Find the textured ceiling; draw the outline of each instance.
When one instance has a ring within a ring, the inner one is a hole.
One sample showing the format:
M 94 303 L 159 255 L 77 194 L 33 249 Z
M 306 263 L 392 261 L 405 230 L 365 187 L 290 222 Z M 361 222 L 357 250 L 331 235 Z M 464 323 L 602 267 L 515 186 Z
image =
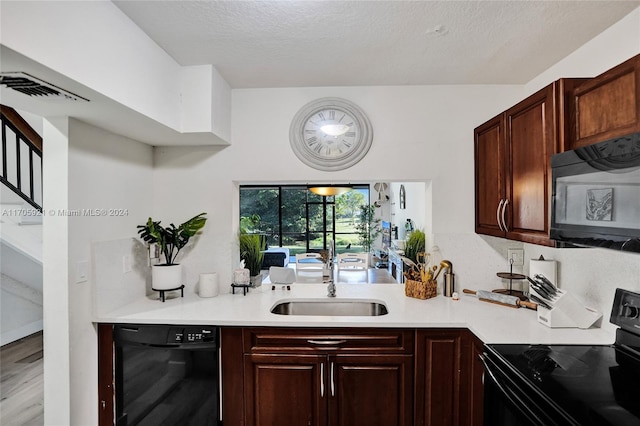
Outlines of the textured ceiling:
M 566 56 L 640 5 L 640 1 L 114 1 L 116 5 L 181 65 L 213 64 L 233 88 L 265 87 L 444 84 L 523 84 Z

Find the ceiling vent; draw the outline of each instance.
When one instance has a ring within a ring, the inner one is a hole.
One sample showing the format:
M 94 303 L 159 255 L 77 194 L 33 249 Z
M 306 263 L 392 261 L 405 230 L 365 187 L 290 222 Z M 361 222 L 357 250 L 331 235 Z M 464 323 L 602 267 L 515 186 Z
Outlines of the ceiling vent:
M 24 72 L 4 72 L 0 74 L 0 84 L 17 91 L 37 99 L 48 100 L 89 101 L 89 100 L 78 95 L 72 93 L 46 82 L 38 79 Z

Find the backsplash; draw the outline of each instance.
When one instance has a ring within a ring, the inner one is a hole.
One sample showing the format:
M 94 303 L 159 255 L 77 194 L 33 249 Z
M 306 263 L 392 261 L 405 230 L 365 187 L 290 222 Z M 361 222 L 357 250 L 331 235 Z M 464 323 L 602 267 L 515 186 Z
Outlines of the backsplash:
M 94 290 L 94 315 L 104 315 L 116 309 L 138 300 L 151 293 L 150 276 L 148 264 L 148 251 L 144 244 L 139 240 L 132 238 L 125 238 L 116 240 L 96 242 L 92 244 L 92 258 Z M 131 271 L 124 273 L 123 260 L 125 256 L 129 257 Z
M 615 290 L 619 287 L 640 293 L 640 255 L 601 248 L 568 248 L 558 249 L 476 234 L 436 234 L 433 239 L 440 250 L 442 257 L 452 261 L 456 279 L 456 291 L 460 292 L 464 288 L 490 290 L 498 288 L 507 288 L 508 282 L 497 277 L 496 272 L 509 271 L 507 260 L 507 248 L 524 248 L 524 266 L 514 266 L 513 272 L 529 274 L 529 260 L 539 258 L 541 254 L 545 259 L 557 261 L 558 287 L 569 292 L 585 305 L 601 311 L 603 315 L 601 327 L 608 330 L 616 329 L 609 321 Z M 528 291 L 528 284 L 523 281 L 514 281 L 514 289 Z
M 602 328 L 615 329 L 609 322 L 615 289 L 619 287 L 636 292 L 640 292 L 640 254 L 630 253 L 598 248 L 569 248 L 557 249 L 524 243 L 525 253 L 525 273 L 528 273 L 528 260 L 537 259 L 541 255 L 550 260 L 556 260 L 558 264 L 558 286 L 571 293 L 583 304 L 603 312 Z

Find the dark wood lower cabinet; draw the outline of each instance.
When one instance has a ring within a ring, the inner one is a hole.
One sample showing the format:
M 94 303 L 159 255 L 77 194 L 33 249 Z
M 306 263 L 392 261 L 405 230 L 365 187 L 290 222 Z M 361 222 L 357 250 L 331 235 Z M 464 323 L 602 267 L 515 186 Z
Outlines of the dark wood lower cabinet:
M 325 356 L 317 355 L 248 354 L 244 356 L 245 413 L 247 425 L 322 425 L 327 424 L 327 403 L 328 399 L 325 372 L 327 361 Z
M 329 400 L 330 424 L 341 426 L 405 426 L 412 425 L 413 391 L 413 356 L 409 355 L 339 355 L 329 357 Z
M 225 426 L 291 425 L 346 426 L 482 425 L 482 367 L 476 355 L 482 351 L 482 343 L 467 329 L 378 329 L 222 328 L 223 414 Z
M 343 426 L 482 425 L 482 366 L 477 355 L 482 352 L 482 342 L 466 329 L 314 329 L 221 327 L 222 413 L 224 426 L 280 426 L 284 425 Z M 113 424 L 113 346 L 111 325 L 101 324 L 99 328 L 99 425 Z
M 415 408 L 415 426 L 458 425 L 482 425 L 482 364 L 477 356 L 482 350 L 482 343 L 472 333 L 465 329 L 443 329 L 439 330 L 425 329 L 416 331 Z
M 411 426 L 413 422 L 413 330 L 381 330 L 261 329 L 244 329 L 244 409 L 244 424 L 236 412 L 224 417 L 225 425 L 264 425 Z M 227 356 L 238 356 L 226 353 L 223 345 L 223 367 Z M 226 397 L 223 390 L 223 402 Z

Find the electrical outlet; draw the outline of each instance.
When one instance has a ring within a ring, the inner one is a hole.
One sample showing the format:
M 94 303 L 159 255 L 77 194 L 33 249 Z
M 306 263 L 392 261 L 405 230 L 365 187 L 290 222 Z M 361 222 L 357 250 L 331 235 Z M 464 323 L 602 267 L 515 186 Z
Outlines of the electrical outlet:
M 523 249 L 515 248 L 509 248 L 508 250 L 508 254 L 507 258 L 508 262 L 509 262 L 513 261 L 512 265 L 517 266 L 523 266 L 524 264 L 524 251 Z

